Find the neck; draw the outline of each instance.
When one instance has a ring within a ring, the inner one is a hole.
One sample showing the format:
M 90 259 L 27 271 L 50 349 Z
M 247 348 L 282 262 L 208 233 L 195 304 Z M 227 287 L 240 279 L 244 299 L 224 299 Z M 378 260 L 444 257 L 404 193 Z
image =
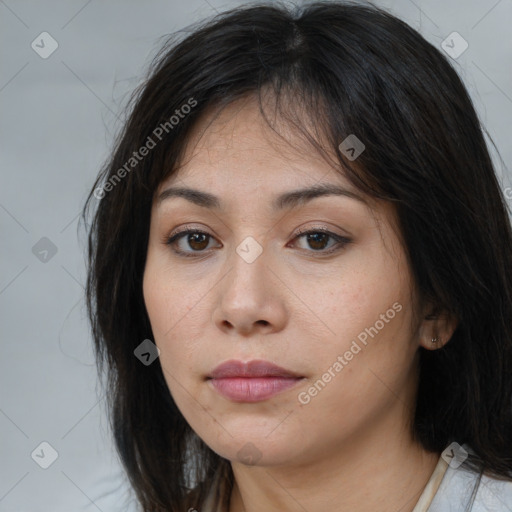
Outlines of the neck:
M 355 435 L 328 454 L 319 454 L 317 459 L 305 460 L 298 464 L 261 467 L 232 463 L 235 480 L 231 495 L 229 512 L 288 511 L 324 512 L 326 508 L 338 512 L 373 512 L 377 510 L 384 512 L 412 512 L 438 461 L 439 455 L 428 452 L 405 436 L 405 432 L 395 426 L 395 437 L 380 436 L 371 440 L 364 434 Z

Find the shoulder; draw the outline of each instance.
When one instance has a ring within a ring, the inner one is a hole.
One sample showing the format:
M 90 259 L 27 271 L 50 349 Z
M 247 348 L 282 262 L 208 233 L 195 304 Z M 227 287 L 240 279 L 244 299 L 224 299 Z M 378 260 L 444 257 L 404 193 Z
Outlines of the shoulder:
M 481 476 L 475 497 L 473 508 L 473 512 L 512 512 L 512 481 L 501 480 L 484 474 Z
M 427 512 L 512 512 L 512 480 L 502 480 L 468 468 L 463 465 L 457 466 L 450 464 L 447 469 L 439 488 Z

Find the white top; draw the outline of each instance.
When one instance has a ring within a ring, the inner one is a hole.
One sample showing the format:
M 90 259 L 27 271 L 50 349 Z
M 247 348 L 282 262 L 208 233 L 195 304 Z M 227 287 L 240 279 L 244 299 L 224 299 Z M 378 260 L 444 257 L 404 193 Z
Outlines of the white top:
M 467 469 L 462 466 L 455 467 L 448 464 L 441 456 L 415 507 L 412 512 L 512 512 L 512 481 L 502 481 Z M 225 491 L 224 485 L 220 480 L 218 471 L 212 488 L 200 512 L 227 512 L 219 506 L 215 508 L 215 496 L 222 496 Z M 463 445 L 467 452 L 474 453 L 468 445 Z

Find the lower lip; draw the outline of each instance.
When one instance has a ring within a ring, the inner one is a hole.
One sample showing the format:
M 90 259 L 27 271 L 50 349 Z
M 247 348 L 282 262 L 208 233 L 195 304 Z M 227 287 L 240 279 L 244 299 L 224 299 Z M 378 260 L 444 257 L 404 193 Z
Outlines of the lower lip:
M 264 377 L 256 377 L 252 378 L 246 377 L 233 377 L 229 378 L 211 379 L 211 385 L 222 395 L 233 401 L 240 402 L 257 402 L 267 399 L 296 385 L 302 378 Z

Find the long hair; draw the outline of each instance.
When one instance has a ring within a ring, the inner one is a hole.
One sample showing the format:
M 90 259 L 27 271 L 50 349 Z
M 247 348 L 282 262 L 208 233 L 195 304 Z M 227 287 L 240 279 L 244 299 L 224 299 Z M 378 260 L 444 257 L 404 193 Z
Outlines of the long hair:
M 289 7 L 277 2 L 244 5 L 194 25 L 194 30 L 173 34 L 150 63 L 147 79 L 134 92 L 127 106 L 127 119 L 85 202 L 82 219 L 95 209 L 88 236 L 88 270 L 86 296 L 99 374 L 108 378 L 105 384 L 110 422 L 118 453 L 144 512 L 187 510 L 193 486 L 199 489 L 193 504 L 199 511 L 217 466 L 223 468 L 223 480 L 231 486 L 233 478 L 229 462 L 212 451 L 191 429 L 173 401 L 165 381 L 159 359 L 146 367 L 133 353 L 145 339 L 154 340 L 143 298 L 142 287 L 153 195 L 159 184 L 176 171 L 190 132 L 210 107 L 219 110 L 248 94 L 257 97 L 263 115 L 262 91 L 271 91 L 277 113 L 325 156 L 327 145 L 350 182 L 364 193 L 395 205 L 401 237 L 419 295 L 459 319 L 451 340 L 441 349 L 431 351 L 420 348 L 419 381 L 411 435 L 428 451 L 440 453 L 452 441 L 469 444 L 477 456 L 480 469 L 499 478 L 512 478 L 512 235 L 507 205 L 499 185 L 474 106 L 450 59 L 404 22 L 376 6 L 328 1 Z M 352 134 L 366 145 L 356 162 L 350 160 L 339 144 Z

